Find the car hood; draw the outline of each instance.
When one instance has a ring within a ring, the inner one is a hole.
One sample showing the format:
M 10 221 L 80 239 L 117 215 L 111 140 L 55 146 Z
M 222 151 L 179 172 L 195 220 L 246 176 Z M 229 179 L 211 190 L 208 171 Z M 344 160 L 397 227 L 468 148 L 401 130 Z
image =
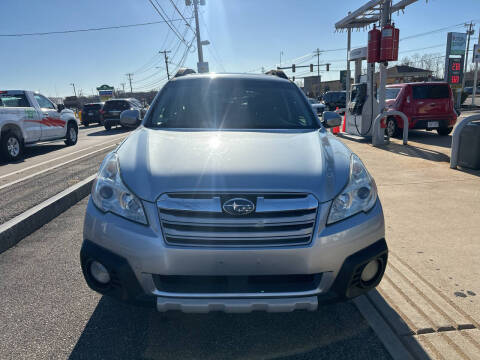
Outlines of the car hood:
M 139 197 L 148 201 L 155 201 L 162 193 L 173 192 L 199 192 L 204 191 L 227 192 L 293 192 L 312 193 L 322 202 L 328 201 L 335 197 L 347 183 L 351 151 L 333 136 L 322 130 L 298 131 L 187 131 L 140 128 L 131 134 L 117 149 L 122 178 L 128 187 Z

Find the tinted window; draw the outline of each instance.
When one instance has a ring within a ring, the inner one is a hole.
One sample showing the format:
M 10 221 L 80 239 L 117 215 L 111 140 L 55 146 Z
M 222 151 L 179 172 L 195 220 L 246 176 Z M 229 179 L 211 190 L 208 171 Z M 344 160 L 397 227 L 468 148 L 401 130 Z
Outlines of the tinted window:
M 102 107 L 102 105 L 100 104 L 88 104 L 83 106 L 84 110 L 100 110 Z
M 419 99 L 434 99 L 449 98 L 450 96 L 448 85 L 440 84 L 438 85 L 425 85 L 413 86 L 413 98 L 418 100 Z
M 106 102 L 103 108 L 105 110 L 126 110 L 130 108 L 130 104 L 127 101 L 123 100 L 110 100 Z
M 5 93 L 0 93 L 0 106 L 5 107 L 30 107 L 29 103 L 25 95 L 26 94 L 14 94 L 16 95 Z
M 387 88 L 386 91 L 386 100 L 396 99 L 401 89 L 399 88 Z
M 305 129 L 318 128 L 318 124 L 310 107 L 301 94 L 297 86 L 286 82 L 271 81 L 258 79 L 224 79 L 198 78 L 168 83 L 152 106 L 153 110 L 146 122 L 146 126 L 168 128 L 202 128 L 225 129 Z

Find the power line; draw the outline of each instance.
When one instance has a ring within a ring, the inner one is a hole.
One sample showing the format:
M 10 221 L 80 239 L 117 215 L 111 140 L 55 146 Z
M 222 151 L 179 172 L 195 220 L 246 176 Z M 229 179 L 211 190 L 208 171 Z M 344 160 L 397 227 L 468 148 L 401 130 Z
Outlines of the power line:
M 183 14 L 182 14 L 173 0 L 170 0 L 170 1 L 174 7 L 175 9 L 185 22 L 187 26 L 188 27 L 189 27 L 192 32 L 196 35 L 196 33 L 190 26 L 190 25 L 185 18 Z
M 172 24 L 170 24 L 166 17 L 160 11 L 155 5 L 152 0 L 148 0 L 153 7 L 156 11 L 162 18 L 167 25 L 169 26 L 172 31 L 178 38 L 181 42 L 182 41 L 186 46 L 187 44 L 184 38 L 181 37 L 177 29 L 175 28 L 174 28 Z M 161 7 L 156 0 L 155 1 L 160 8 L 162 8 Z
M 79 29 L 69 30 L 56 31 L 42 32 L 26 33 L 4 34 L 0 34 L 0 37 L 17 37 L 36 36 L 40 36 L 61 34 L 65 34 L 82 32 L 99 31 L 114 29 L 128 28 L 160 24 L 169 23 L 166 21 L 156 21 L 152 22 L 140 23 L 113 26 L 92 28 Z M 169 21 L 182 21 L 182 19 L 172 19 Z

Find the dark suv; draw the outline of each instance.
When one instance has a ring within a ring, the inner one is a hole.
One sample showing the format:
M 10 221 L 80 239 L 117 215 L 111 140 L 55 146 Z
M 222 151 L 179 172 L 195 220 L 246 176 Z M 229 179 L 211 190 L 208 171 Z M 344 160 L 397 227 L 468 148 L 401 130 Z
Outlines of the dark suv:
M 341 109 L 346 107 L 346 92 L 344 91 L 328 91 L 330 92 L 326 92 L 323 98 L 326 108 L 326 110 L 331 111 L 335 111 L 337 107 Z
M 100 103 L 93 103 L 85 104 L 82 109 L 81 121 L 83 125 L 87 127 L 92 123 L 97 123 L 101 125 L 103 125 L 102 117 L 102 113 L 101 113 L 104 103 L 102 102 Z
M 102 114 L 104 125 L 106 130 L 110 130 L 112 126 L 120 125 L 120 116 L 123 111 L 128 110 L 138 110 L 140 114 L 140 118 L 138 119 L 137 126 L 141 121 L 145 113 L 145 110 L 141 103 L 136 99 L 132 98 L 125 99 L 114 99 L 106 101 L 103 107 Z

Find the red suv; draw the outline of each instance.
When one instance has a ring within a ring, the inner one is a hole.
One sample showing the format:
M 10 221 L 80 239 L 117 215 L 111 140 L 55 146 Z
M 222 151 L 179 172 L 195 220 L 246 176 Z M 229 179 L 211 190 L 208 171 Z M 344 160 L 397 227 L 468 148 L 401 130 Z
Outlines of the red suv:
M 409 83 L 388 85 L 386 91 L 386 103 L 387 109 L 401 111 L 408 117 L 409 123 L 409 129 L 417 129 L 436 130 L 438 134 L 444 136 L 450 134 L 456 122 L 457 116 L 454 106 L 453 93 L 448 83 L 440 82 L 425 82 L 423 83 Z M 394 116 L 387 119 L 386 128 L 387 134 L 391 137 L 397 137 L 401 136 L 403 129 L 403 120 L 399 117 Z

